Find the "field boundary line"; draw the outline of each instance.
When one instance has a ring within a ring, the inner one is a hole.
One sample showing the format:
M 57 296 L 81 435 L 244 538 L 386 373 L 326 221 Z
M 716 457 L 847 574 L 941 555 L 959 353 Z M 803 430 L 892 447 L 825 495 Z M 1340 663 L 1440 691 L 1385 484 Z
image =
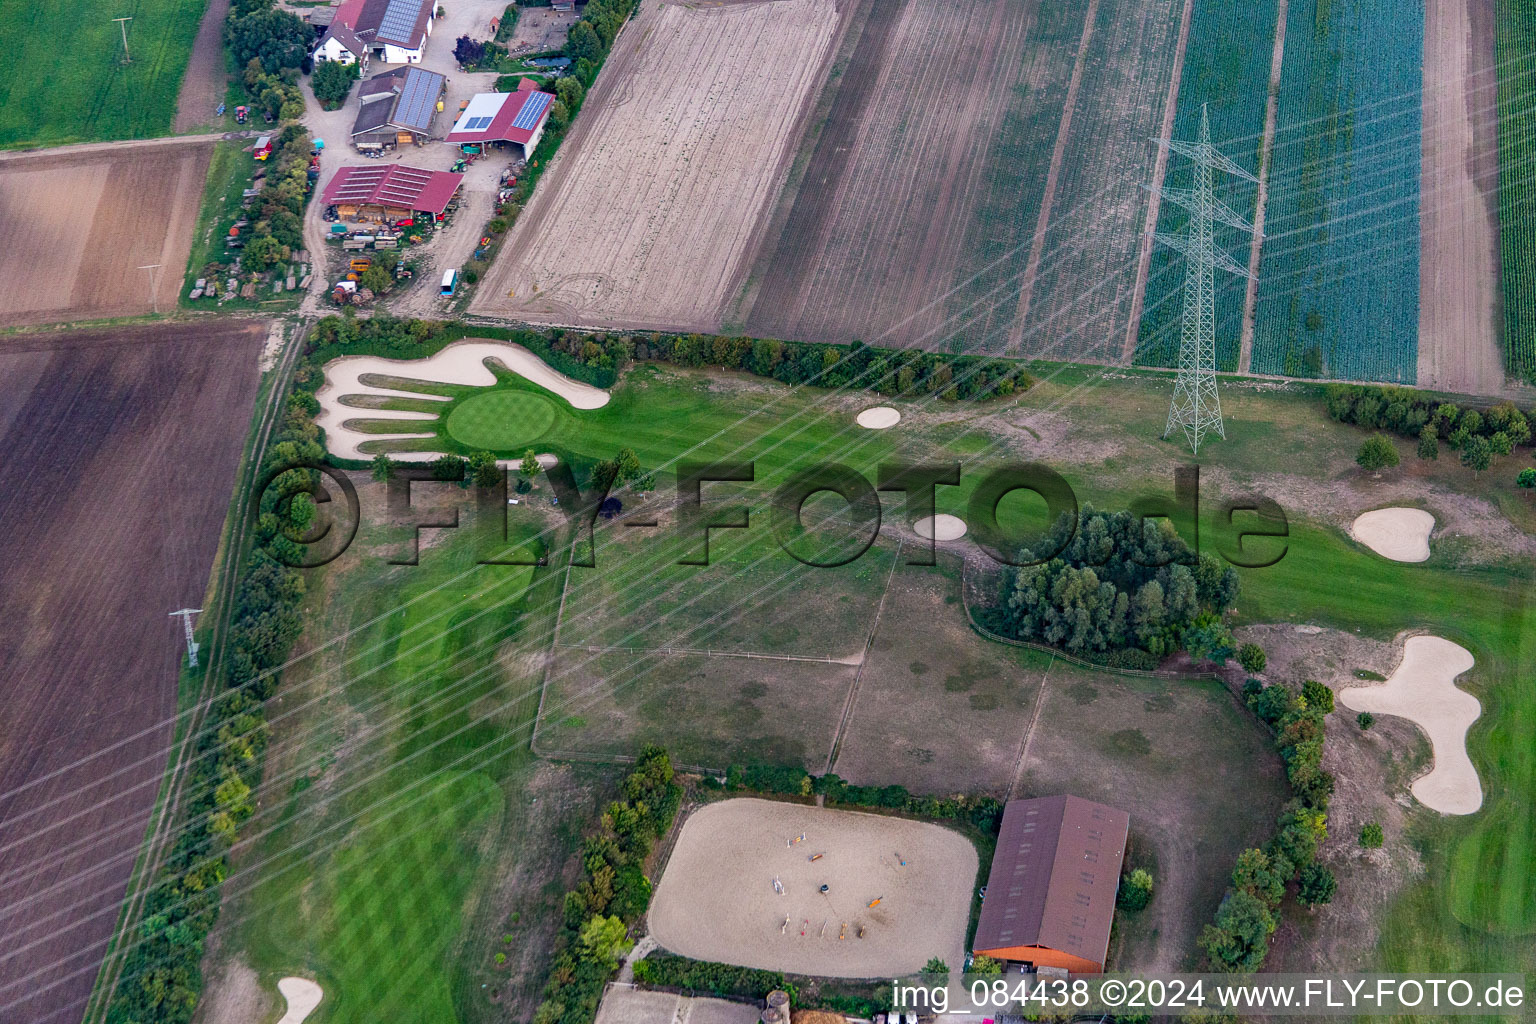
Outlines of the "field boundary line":
M 224 668 L 226 654 L 225 633 L 231 617 L 248 535 L 247 512 L 261 464 L 287 394 L 293 367 L 307 337 L 309 323 L 299 322 L 274 373 L 265 406 L 261 411 L 254 443 L 244 457 L 244 474 L 231 501 L 228 545 L 223 552 L 223 565 L 213 568 L 219 579 L 218 604 L 207 643 L 209 650 L 203 684 L 192 705 L 193 711 L 163 777 L 157 817 L 146 825 L 146 836 L 138 863 L 130 876 L 116 926 L 110 936 L 82 1021 L 87 1024 L 103 1020 L 123 975 L 127 954 L 120 949 L 123 934 L 134 927 L 153 887 L 179 810 L 186 779 L 187 753 L 202 732 L 203 722 Z
M 898 538 L 895 553 L 872 625 L 865 642 L 863 654 L 849 689 L 841 717 L 835 733 L 823 774 L 829 773 L 835 765 L 849 723 L 854 709 L 864 669 L 867 665 L 874 640 L 877 634 L 884 607 L 895 572 L 900 563 L 904 540 Z
M 1018 306 L 1004 352 L 1016 352 L 1023 343 L 1024 324 L 1032 303 L 1032 295 L 1046 237 L 1051 226 L 1050 217 L 1070 131 L 1084 66 L 1096 19 L 1099 0 L 1089 0 L 1085 15 L 1084 25 L 1064 101 L 1063 112 L 1060 120 L 1023 278 Z
M 555 643 L 553 647 L 599 653 L 657 654 L 663 655 L 716 657 L 842 665 L 847 666 L 862 665 L 864 655 L 855 658 L 837 658 L 829 656 L 787 655 L 667 646 L 663 647 L 633 647 L 613 645 L 567 644 Z
M 561 597 L 556 611 L 550 647 L 545 656 L 541 677 L 539 700 L 530 730 L 529 749 L 536 757 L 547 757 L 537 748 L 537 735 L 545 705 L 551 669 L 555 659 L 554 652 L 559 646 L 559 636 L 569 584 L 575 544 L 580 540 L 579 532 L 573 531 L 570 540 L 565 549 L 566 562 L 561 587 Z M 592 543 L 595 550 L 596 540 L 594 536 Z
M 1170 150 L 1160 145 L 1155 160 L 1148 201 L 1147 218 L 1141 243 L 1126 335 L 1122 350 L 1121 365 L 1131 365 L 1134 361 L 1154 241 L 1153 236 L 1160 213 L 1161 191 L 1166 173 Z M 1194 0 L 1185 0 L 1179 36 L 1165 106 L 1161 137 L 1170 139 L 1176 114 L 1186 53 Z
M 1250 370 L 1255 322 L 1258 284 L 1257 275 L 1261 259 L 1263 232 L 1268 193 L 1268 175 L 1272 161 L 1273 142 L 1278 110 L 1278 95 L 1281 82 L 1289 0 L 1277 0 L 1277 20 L 1272 56 L 1260 166 L 1257 170 L 1258 185 L 1248 268 L 1249 276 L 1246 287 L 1237 372 L 1245 374 Z
M 1027 758 L 1033 735 L 1046 698 L 1048 680 L 1056 659 L 1054 653 L 1040 681 L 1040 687 L 1035 706 L 1023 736 L 1010 780 L 1005 802 L 1012 800 L 1018 787 Z

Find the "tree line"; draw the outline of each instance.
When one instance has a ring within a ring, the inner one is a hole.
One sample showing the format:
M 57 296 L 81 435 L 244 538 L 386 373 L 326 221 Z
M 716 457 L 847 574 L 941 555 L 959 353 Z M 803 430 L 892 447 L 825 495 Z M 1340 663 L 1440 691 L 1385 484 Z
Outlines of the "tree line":
M 184 1024 L 191 1020 L 203 984 L 198 965 L 207 935 L 217 918 L 221 885 L 229 869 L 228 854 L 242 825 L 254 813 L 253 790 L 260 782 L 262 754 L 268 739 L 263 703 L 275 692 L 279 679 L 275 671 L 286 659 L 304 624 L 299 606 L 305 591 L 303 576 L 280 561 L 299 554 L 295 540 L 309 528 L 317 509 L 308 494 L 313 471 L 289 471 L 277 477 L 261 496 L 252 549 L 242 563 L 225 638 L 227 657 L 222 691 L 212 702 L 194 745 L 195 753 L 176 827 L 176 839 L 150 886 L 137 932 L 126 939 L 131 945 L 107 1011 L 109 1024 Z M 324 455 L 312 417 L 320 408 L 312 393 L 297 391 L 289 396 L 280 426 L 263 461 L 263 472 Z
M 1256 972 L 1263 964 L 1287 894 L 1293 891 L 1298 904 L 1311 907 L 1332 901 L 1338 885 L 1333 873 L 1317 860 L 1317 850 L 1327 835 L 1327 810 L 1335 779 L 1322 766 L 1325 716 L 1334 708 L 1334 695 L 1326 685 L 1308 679 L 1299 693 L 1281 684 L 1264 685 L 1257 679 L 1248 679 L 1243 689 L 1247 705 L 1274 732 L 1274 743 L 1283 760 L 1292 795 L 1279 812 L 1276 834 L 1263 846 L 1245 850 L 1239 856 L 1213 923 L 1205 927 L 1200 939 L 1201 948 L 1216 971 Z
M 1004 573 L 998 604 L 989 614 L 997 631 L 1012 638 L 1052 645 L 1078 656 L 1111 661 L 1121 667 L 1152 669 L 1166 656 L 1185 649 L 1192 657 L 1223 663 L 1237 651 L 1223 617 L 1238 597 L 1239 583 L 1236 572 L 1208 554 L 1196 555 L 1166 520 L 1153 521 L 1126 511 L 1111 514 L 1085 506 L 1074 522 L 1068 514 L 1057 521 L 1039 547 L 1041 551 L 1060 550 L 1055 557 L 1039 564 L 1012 568 Z M 1036 556 L 1026 549 L 1019 560 L 1029 562 Z
M 1475 474 L 1489 468 L 1495 457 L 1511 455 L 1517 447 L 1532 443 L 1533 434 L 1529 416 L 1508 400 L 1484 408 L 1465 408 L 1427 393 L 1407 388 L 1386 386 L 1331 384 L 1325 390 L 1327 414 L 1336 421 L 1395 434 L 1416 441 L 1419 459 L 1438 460 L 1440 445 L 1444 441 Z M 1368 438 L 1362 445 L 1356 462 L 1372 472 L 1398 465 L 1398 456 L 1387 437 Z M 1532 485 L 1536 487 L 1536 473 L 1532 473 Z
M 642 919 L 650 903 L 652 885 L 642 871 L 656 841 L 669 831 L 681 802 L 682 788 L 675 780 L 671 759 L 661 747 L 647 746 L 640 751 L 636 764 L 621 783 L 621 798 L 607 805 L 598 828 L 587 835 L 582 844 L 582 881 L 564 896 L 561 927 L 555 942 L 553 962 L 542 999 L 533 1017 L 534 1024 L 592 1024 L 605 987 L 631 946 L 628 931 Z

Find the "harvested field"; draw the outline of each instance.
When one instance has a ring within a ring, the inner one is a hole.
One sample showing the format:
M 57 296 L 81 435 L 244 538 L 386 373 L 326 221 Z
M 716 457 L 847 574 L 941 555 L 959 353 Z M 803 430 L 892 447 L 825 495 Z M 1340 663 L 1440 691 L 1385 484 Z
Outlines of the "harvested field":
M 648 920 L 651 933 L 664 949 L 687 956 L 770 970 L 833 977 L 892 977 L 916 972 L 934 955 L 954 964 L 960 961 L 979 857 L 966 837 L 938 825 L 885 816 L 753 799 L 734 799 L 704 806 L 686 819 L 656 890 Z
M 803 174 L 787 189 L 735 315 L 752 335 L 838 341 L 852 340 L 938 349 L 1118 358 L 1129 309 L 1145 194 L 1135 186 L 1150 179 L 1156 150 L 1146 142 L 1160 124 L 1183 4 L 1088 0 L 1048 4 L 979 0 L 908 0 L 904 3 L 872 4 L 845 48 L 847 70 L 830 81 L 820 102 L 826 121 L 802 145 Z
M 176 704 L 182 632 L 168 611 L 202 603 L 257 385 L 257 359 L 266 328 L 253 322 L 21 336 L 0 344 L 0 441 L 6 452 L 0 506 L 0 613 L 12 625 L 0 634 L 0 660 L 7 668 L 0 723 L 0 928 L 8 939 L 0 953 L 0 1019 L 75 1024 L 94 981 L 163 772 Z
M 0 326 L 101 319 L 142 314 L 175 307 L 190 249 L 192 231 L 212 150 L 212 141 L 202 140 L 190 143 L 125 145 L 72 152 L 20 154 L 0 158 L 0 296 Z M 157 295 L 151 296 L 151 271 L 139 268 L 156 264 Z
M 800 128 L 802 109 L 823 77 L 841 20 L 833 0 L 799 0 L 698 8 L 646 0 L 620 37 L 581 115 L 482 287 L 472 309 L 483 314 L 598 327 L 617 325 L 709 330 L 719 326 L 722 306 L 744 275 L 759 225 L 781 183 Z
M 1499 277 L 1497 74 L 1494 64 L 1494 13 L 1490 5 L 1448 0 L 1424 0 L 1422 181 L 1428 184 L 1430 196 L 1421 206 L 1420 302 L 1417 382 L 1422 386 L 1468 394 L 1496 394 L 1502 392 L 1505 372 L 1498 299 Z

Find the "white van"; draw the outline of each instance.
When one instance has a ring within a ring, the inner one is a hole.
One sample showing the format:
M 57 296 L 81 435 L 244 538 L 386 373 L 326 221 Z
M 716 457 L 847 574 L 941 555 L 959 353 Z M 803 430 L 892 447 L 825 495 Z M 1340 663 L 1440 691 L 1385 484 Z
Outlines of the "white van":
M 455 269 L 449 269 L 444 273 L 440 288 L 440 297 L 451 297 L 455 294 L 458 277 L 458 271 Z

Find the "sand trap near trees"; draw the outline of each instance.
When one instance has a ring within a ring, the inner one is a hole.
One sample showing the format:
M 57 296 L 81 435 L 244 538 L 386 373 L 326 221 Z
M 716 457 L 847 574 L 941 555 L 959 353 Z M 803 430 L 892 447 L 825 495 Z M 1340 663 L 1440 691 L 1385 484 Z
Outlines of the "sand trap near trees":
M 312 1013 L 322 1000 L 323 992 L 320 986 L 311 980 L 295 977 L 285 977 L 278 982 L 278 989 L 287 1001 L 287 1010 L 277 1024 L 300 1024 Z
M 430 357 L 416 360 L 398 360 L 372 356 L 347 356 L 331 361 L 324 369 L 326 380 L 316 395 L 322 408 L 315 422 L 324 430 L 328 451 L 341 458 L 367 460 L 372 456 L 358 447 L 365 442 L 432 437 L 432 432 L 366 433 L 348 426 L 354 420 L 408 420 L 433 421 L 440 418 L 432 412 L 365 409 L 347 401 L 358 396 L 422 399 L 447 403 L 449 398 L 412 389 L 408 381 L 417 381 L 489 387 L 497 384 L 497 377 L 485 363 L 488 359 L 557 395 L 579 411 L 601 408 L 611 399 L 608 392 L 570 378 L 554 370 L 527 349 L 513 343 L 470 339 L 450 344 Z M 430 461 L 439 455 L 435 451 L 392 453 L 396 461 Z
M 1435 525 L 1434 515 L 1420 509 L 1396 507 L 1366 512 L 1355 519 L 1350 529 L 1350 536 L 1384 557 L 1401 562 L 1422 562 L 1430 557 L 1429 539 Z
M 1351 710 L 1399 716 L 1414 722 L 1430 739 L 1434 767 L 1410 786 L 1412 794 L 1425 805 L 1444 814 L 1470 814 L 1481 808 L 1482 792 L 1476 770 L 1467 753 L 1465 739 L 1467 731 L 1480 715 L 1481 705 L 1475 697 L 1453 685 L 1456 677 L 1474 667 L 1474 658 L 1465 648 L 1437 636 L 1414 636 L 1407 639 L 1402 662 L 1385 683 L 1371 686 L 1348 687 L 1338 692 L 1338 700 Z
M 931 517 L 924 517 L 913 524 L 913 529 L 917 536 L 925 540 L 937 539 L 943 541 L 960 539 L 967 533 L 967 527 L 964 521 L 958 517 L 947 514 L 938 514 Z
M 934 955 L 959 964 L 978 867 L 977 853 L 965 836 L 937 825 L 885 816 L 746 798 L 721 801 L 696 810 L 685 822 L 655 893 L 649 914 L 650 933 L 665 950 L 690 957 L 764 969 L 836 977 L 892 977 L 918 971 Z M 782 884 L 783 894 L 775 893 L 774 878 Z
M 900 421 L 900 413 L 892 407 L 879 406 L 864 410 L 857 415 L 856 421 L 859 426 L 869 429 L 885 429 L 893 426 Z

